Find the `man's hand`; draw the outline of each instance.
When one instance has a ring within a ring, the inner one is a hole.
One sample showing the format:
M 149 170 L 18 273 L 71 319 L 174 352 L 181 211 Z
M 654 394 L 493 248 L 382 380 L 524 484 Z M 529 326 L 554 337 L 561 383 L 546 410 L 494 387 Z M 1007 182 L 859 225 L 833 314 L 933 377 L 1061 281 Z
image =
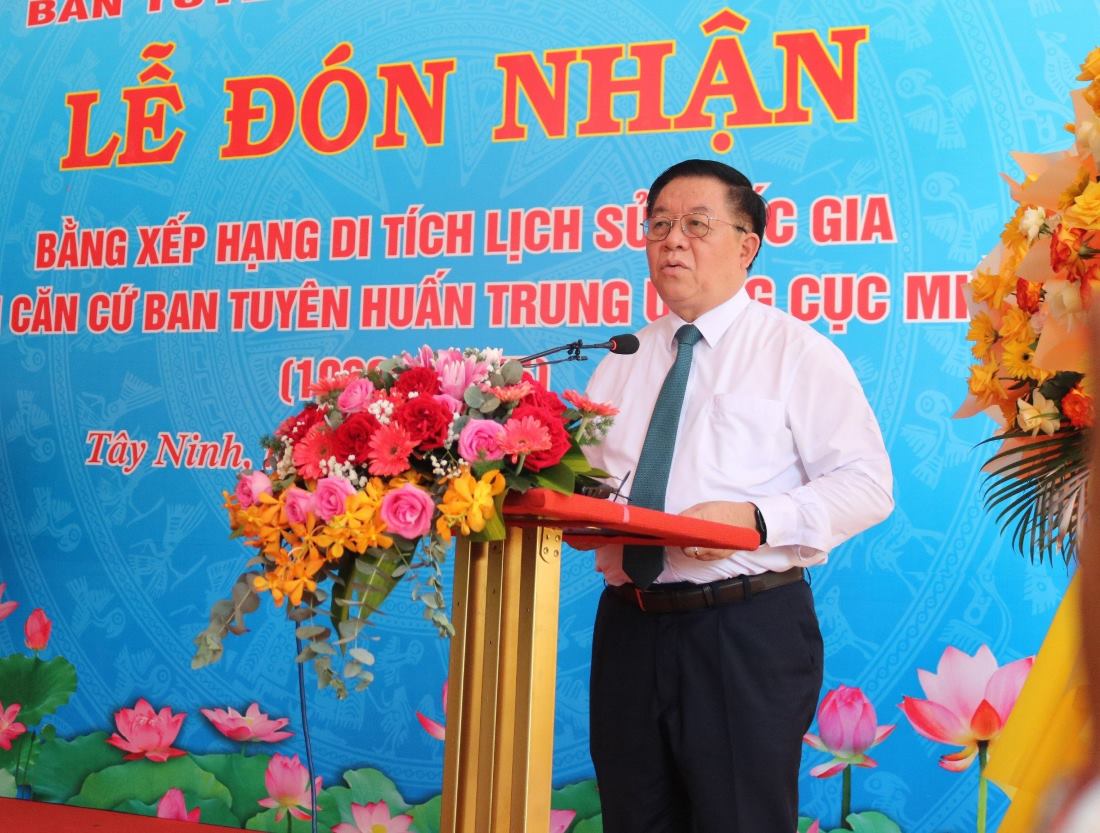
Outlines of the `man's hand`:
M 692 506 L 679 513 L 684 516 L 755 529 L 755 510 L 753 504 L 748 502 L 714 501 L 705 501 Z M 690 557 L 702 561 L 721 560 L 732 554 L 734 550 L 715 549 L 690 546 L 683 549 L 684 553 Z

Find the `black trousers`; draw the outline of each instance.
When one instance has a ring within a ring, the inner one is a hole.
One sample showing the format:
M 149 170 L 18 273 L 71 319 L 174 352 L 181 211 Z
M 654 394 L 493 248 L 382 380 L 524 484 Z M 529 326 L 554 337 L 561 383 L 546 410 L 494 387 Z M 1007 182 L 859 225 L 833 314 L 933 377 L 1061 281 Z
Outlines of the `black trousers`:
M 823 647 L 809 586 L 803 581 L 762 592 L 743 602 L 685 613 L 648 614 L 606 590 L 600 601 L 593 638 L 590 715 L 591 750 L 603 809 L 604 833 L 791 833 L 797 828 L 798 776 L 803 736 L 812 722 L 822 683 Z

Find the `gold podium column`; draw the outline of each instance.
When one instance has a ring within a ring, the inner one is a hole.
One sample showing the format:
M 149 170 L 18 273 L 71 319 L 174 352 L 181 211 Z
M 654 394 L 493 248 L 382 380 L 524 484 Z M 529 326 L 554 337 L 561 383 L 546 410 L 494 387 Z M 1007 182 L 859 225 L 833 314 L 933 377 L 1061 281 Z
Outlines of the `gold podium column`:
M 441 824 L 441 833 L 511 833 L 549 830 L 552 768 L 561 539 L 560 529 L 509 527 L 505 541 L 487 543 L 459 540 L 456 546 L 452 620 L 456 632 L 451 643 Z

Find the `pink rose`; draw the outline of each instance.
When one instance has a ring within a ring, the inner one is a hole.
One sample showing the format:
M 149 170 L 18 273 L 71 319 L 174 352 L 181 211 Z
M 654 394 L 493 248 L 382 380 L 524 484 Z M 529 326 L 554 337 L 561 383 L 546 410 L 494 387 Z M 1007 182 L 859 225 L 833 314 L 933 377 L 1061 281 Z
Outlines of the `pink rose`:
M 343 412 L 349 414 L 364 410 L 372 401 L 375 391 L 373 384 L 367 379 L 357 379 L 348 385 L 338 398 L 337 403 L 339 409 Z
M 470 462 L 476 462 L 482 459 L 487 460 L 499 460 L 504 456 L 498 440 L 505 430 L 502 425 L 492 420 L 480 419 L 470 419 L 460 433 L 458 441 L 458 450 L 461 457 Z
M 235 492 L 238 502 L 242 508 L 248 508 L 258 501 L 262 494 L 272 494 L 272 484 L 268 475 L 261 471 L 246 470 L 240 475 Z
M 327 521 L 343 513 L 345 509 L 346 498 L 356 491 L 347 480 L 339 477 L 325 477 L 318 480 L 314 497 L 315 505 L 314 512 L 321 519 Z
M 460 415 L 464 407 L 464 403 L 458 399 L 448 394 L 437 394 L 433 397 L 436 401 L 444 403 L 450 409 L 453 414 Z
M 390 532 L 408 539 L 416 539 L 430 530 L 432 516 L 434 512 L 434 502 L 427 492 L 411 484 L 405 484 L 398 489 L 391 491 L 384 496 L 381 505 L 380 514 Z
M 288 521 L 297 524 L 305 523 L 309 512 L 316 514 L 316 505 L 314 494 L 299 487 L 292 487 L 283 492 L 284 507 Z

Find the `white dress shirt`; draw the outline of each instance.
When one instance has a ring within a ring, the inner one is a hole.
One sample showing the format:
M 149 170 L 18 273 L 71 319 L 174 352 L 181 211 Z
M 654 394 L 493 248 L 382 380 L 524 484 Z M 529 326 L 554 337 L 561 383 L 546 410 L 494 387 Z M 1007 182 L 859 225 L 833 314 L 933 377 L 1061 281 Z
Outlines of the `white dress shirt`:
M 876 419 L 846 358 L 830 340 L 786 313 L 754 301 L 743 290 L 694 321 L 703 337 L 695 346 L 668 483 L 665 511 L 676 514 L 703 500 L 749 501 L 759 506 L 767 527 L 767 544 L 753 552 L 737 551 L 724 560 L 702 561 L 688 557 L 680 548 L 666 548 L 665 567 L 657 581 L 705 583 L 734 576 L 823 564 L 830 549 L 885 518 L 893 508 L 891 468 Z M 589 397 L 616 405 L 621 410 L 603 444 L 585 447 L 590 463 L 618 478 L 634 474 L 656 399 L 676 352 L 675 333 L 685 322 L 672 312 L 639 331 L 640 348 L 634 355 L 609 354 L 596 369 L 587 388 Z M 597 568 L 611 584 L 627 583 L 620 546 L 607 546 L 597 551 Z M 622 491 L 627 496 L 633 483 L 628 476 Z

